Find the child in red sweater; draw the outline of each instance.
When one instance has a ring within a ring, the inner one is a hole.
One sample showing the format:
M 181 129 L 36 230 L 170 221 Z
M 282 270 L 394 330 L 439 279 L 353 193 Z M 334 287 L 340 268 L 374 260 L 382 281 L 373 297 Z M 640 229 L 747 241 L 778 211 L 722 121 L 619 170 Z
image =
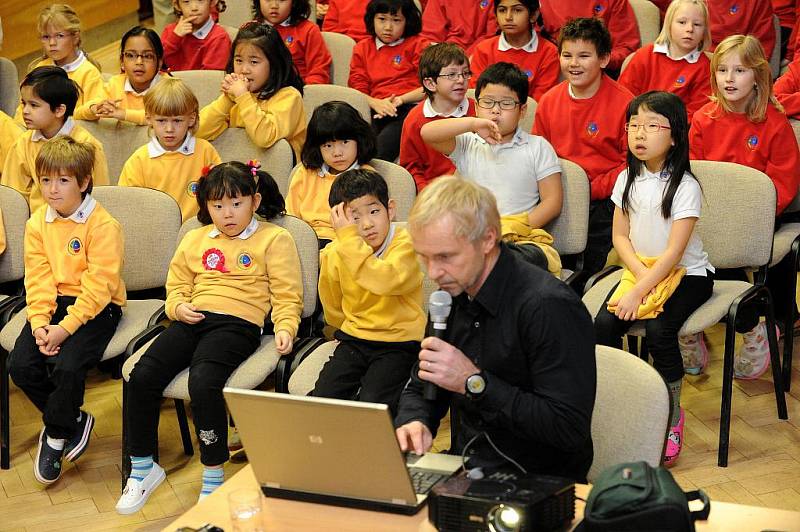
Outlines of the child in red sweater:
M 552 43 L 540 37 L 534 27 L 535 23 L 539 16 L 539 0 L 497 0 L 495 4 L 495 16 L 502 31 L 500 35 L 485 40 L 475 46 L 470 62 L 474 75 L 469 86 L 474 87 L 478 77 L 489 65 L 499 62 L 509 62 L 518 66 L 527 76 L 529 83 L 528 95 L 538 102 L 543 94 L 558 83 L 559 69 L 558 51 Z
M 712 47 L 716 47 L 723 40 L 729 36 L 736 34 L 751 35 L 757 37 L 763 47 L 765 57 L 770 59 L 775 43 L 775 34 L 773 22 L 773 11 L 770 0 L 709 0 L 708 5 L 710 20 L 710 28 L 712 39 Z
M 368 31 L 364 22 L 368 1 L 366 0 L 329 0 L 326 7 L 322 27 L 323 31 L 340 33 L 348 36 L 352 38 L 357 42 L 370 36 Z
M 711 41 L 708 20 L 708 10 L 704 0 L 675 0 L 669 5 L 661 32 L 654 43 L 637 50 L 619 78 L 619 83 L 625 86 L 636 96 L 654 90 L 675 93 L 684 101 L 690 123 L 695 111 L 707 103 L 710 95 L 710 61 L 704 52 L 710 45 Z
M 787 71 L 779 77 L 774 86 L 774 92 L 779 102 L 783 105 L 785 114 L 791 118 L 800 119 L 800 54 L 788 65 Z
M 371 0 L 363 20 L 372 38 L 360 41 L 353 50 L 348 85 L 366 95 L 370 107 L 373 111 L 373 123 L 377 136 L 377 158 L 393 162 L 398 157 L 401 132 L 404 119 L 413 106 L 425 96 L 417 77 L 420 55 L 428 43 L 419 34 L 421 30 L 420 12 L 412 0 Z
M 598 0 L 590 2 L 586 0 L 541 0 L 541 11 L 544 29 L 553 37 L 557 37 L 559 32 L 568 20 L 577 17 L 594 17 L 602 19 L 612 37 L 612 47 L 607 68 L 611 71 L 619 71 L 625 58 L 639 48 L 640 42 L 640 35 L 634 13 L 627 0 Z
M 692 159 L 727 161 L 749 166 L 767 174 L 774 183 L 777 194 L 776 214 L 780 215 L 796 195 L 800 181 L 800 154 L 792 128 L 772 92 L 770 67 L 758 40 L 754 36 L 734 35 L 724 40 L 718 45 L 712 58 L 712 101 L 695 113 L 690 131 L 690 154 Z M 737 378 L 752 379 L 760 377 L 769 366 L 769 351 L 765 324 L 758 322 L 757 316 L 748 314 L 739 321 L 738 332 L 745 332 L 743 345 L 736 355 L 734 362 L 734 373 Z M 791 261 L 785 259 L 769 270 L 766 283 L 774 297 L 776 319 L 781 323 L 792 310 L 785 303 L 789 288 L 788 283 Z M 744 272 L 729 272 L 718 278 L 743 278 Z M 775 226 L 781 225 L 780 216 Z
M 164 61 L 173 71 L 190 70 L 224 70 L 228 60 L 231 42 L 227 32 L 215 22 L 211 15 L 214 7 L 221 13 L 226 9 L 225 0 L 173 0 L 173 5 L 178 21 L 167 25 L 161 34 L 164 50 Z
M 584 256 L 584 272 L 595 273 L 604 267 L 611 247 L 611 226 L 614 206 L 609 199 L 618 174 L 625 168 L 627 151 L 624 124 L 628 105 L 633 96 L 628 90 L 602 73 L 611 58 L 611 36 L 602 21 L 596 18 L 579 18 L 571 20 L 560 30 L 559 45 L 561 70 L 566 80 L 549 91 L 542 97 L 536 111 L 532 134 L 542 136 L 551 143 L 559 157 L 573 161 L 586 171 L 591 187 L 591 197 L 588 240 Z
M 255 19 L 261 22 L 266 22 L 275 28 L 291 53 L 293 61 L 303 79 L 305 85 L 330 83 L 330 73 L 331 55 L 323 39 L 319 27 L 307 19 L 310 15 L 310 5 L 309 0 L 252 0 L 252 7 Z
M 494 0 L 430 0 L 426 3 L 423 15 L 423 37 L 432 42 L 451 42 L 466 50 L 469 55 L 473 51 L 473 47 L 484 39 L 494 36 L 497 32 L 497 23 L 495 19 L 493 5 Z
M 463 50 L 455 43 L 440 43 L 427 47 L 420 58 L 419 77 L 427 98 L 409 112 L 403 125 L 400 147 L 399 163 L 411 173 L 415 180 L 418 192 L 438 176 L 453 174 L 455 167 L 449 158 L 425 144 L 421 138 L 420 131 L 423 125 L 429 122 L 443 118 L 470 116 L 476 115 L 475 102 L 466 97 L 467 85 L 471 75 L 469 61 Z

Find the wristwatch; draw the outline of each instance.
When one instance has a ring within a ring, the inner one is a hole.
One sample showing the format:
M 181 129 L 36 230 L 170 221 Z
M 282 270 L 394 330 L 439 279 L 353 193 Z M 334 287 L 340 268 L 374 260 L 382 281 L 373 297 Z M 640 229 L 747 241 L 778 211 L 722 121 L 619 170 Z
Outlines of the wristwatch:
M 465 396 L 472 400 L 477 400 L 482 396 L 486 388 L 486 377 L 484 372 L 480 372 L 467 377 L 465 385 Z

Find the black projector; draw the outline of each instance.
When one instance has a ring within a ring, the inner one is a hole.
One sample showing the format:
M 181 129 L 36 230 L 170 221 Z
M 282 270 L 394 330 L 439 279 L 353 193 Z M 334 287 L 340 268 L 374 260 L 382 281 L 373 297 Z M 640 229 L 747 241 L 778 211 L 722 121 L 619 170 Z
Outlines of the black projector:
M 575 510 L 575 485 L 571 480 L 552 476 L 536 475 L 521 478 L 512 473 L 496 472 L 480 480 L 469 479 L 464 472 L 432 488 L 428 501 L 430 522 L 441 532 L 467 532 L 478 531 L 505 532 L 517 531 L 524 532 L 562 529 L 573 521 Z

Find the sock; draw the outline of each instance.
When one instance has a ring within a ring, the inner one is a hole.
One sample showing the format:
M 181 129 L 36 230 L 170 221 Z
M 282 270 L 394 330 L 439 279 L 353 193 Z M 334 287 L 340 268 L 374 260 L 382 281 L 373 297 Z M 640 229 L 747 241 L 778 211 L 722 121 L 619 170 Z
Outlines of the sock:
M 46 435 L 47 445 L 53 449 L 58 450 L 63 450 L 65 445 L 66 439 L 56 439 Z
M 670 420 L 670 427 L 675 426 L 679 422 L 680 416 L 680 399 L 682 384 L 682 379 L 670 383 L 668 383 L 672 407 L 672 416 Z
M 202 480 L 201 496 L 205 496 L 213 492 L 214 490 L 222 485 L 224 481 L 224 472 L 223 468 L 214 468 L 204 467 L 203 471 Z
M 131 456 L 131 470 L 130 477 L 141 482 L 149 474 L 152 469 L 154 464 L 152 455 L 144 457 L 137 457 Z

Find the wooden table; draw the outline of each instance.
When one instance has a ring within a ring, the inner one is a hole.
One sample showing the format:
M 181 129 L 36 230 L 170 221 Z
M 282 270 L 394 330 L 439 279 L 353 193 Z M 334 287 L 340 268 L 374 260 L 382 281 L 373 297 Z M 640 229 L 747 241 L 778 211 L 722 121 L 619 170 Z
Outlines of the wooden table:
M 287 530 L 298 531 L 302 530 L 348 532 L 371 532 L 383 530 L 402 531 L 435 531 L 434 525 L 429 524 L 427 506 L 415 515 L 409 516 L 267 498 L 264 505 L 265 519 L 269 530 L 282 531 Z M 695 525 L 698 531 L 800 531 L 800 512 L 796 512 L 712 501 L 712 509 L 708 521 L 700 521 Z M 226 482 L 212 494 L 189 510 L 163 530 L 173 532 L 181 526 L 198 527 L 206 523 L 211 523 L 229 532 L 233 530 L 228 510 L 227 495 L 233 490 L 243 488 L 259 488 L 249 464 Z M 590 487 L 586 485 L 577 485 L 576 495 L 585 498 Z M 576 525 L 582 516 L 584 503 L 576 500 Z

